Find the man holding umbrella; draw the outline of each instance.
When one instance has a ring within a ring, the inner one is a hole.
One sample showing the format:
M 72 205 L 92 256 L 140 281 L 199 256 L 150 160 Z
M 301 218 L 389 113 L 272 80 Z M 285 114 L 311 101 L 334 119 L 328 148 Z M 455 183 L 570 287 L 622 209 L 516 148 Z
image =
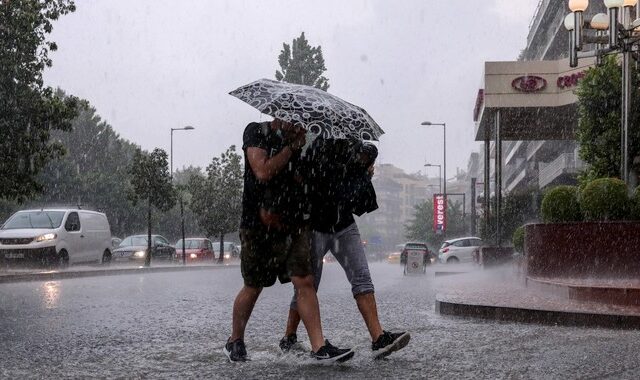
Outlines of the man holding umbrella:
M 247 361 L 247 355 L 244 339 L 244 332 L 254 306 L 263 288 L 272 286 L 278 278 L 281 283 L 292 281 L 298 298 L 298 311 L 308 333 L 312 348 L 312 357 L 322 362 L 341 362 L 351 359 L 355 353 L 350 349 L 339 349 L 325 340 L 322 332 L 318 302 L 313 282 L 310 254 L 310 234 L 307 221 L 308 212 L 304 207 L 309 203 L 304 200 L 303 185 L 300 181 L 296 165 L 300 150 L 305 143 L 305 134 L 301 127 L 276 119 L 266 123 L 251 123 L 246 127 L 243 137 L 243 148 L 245 160 L 244 187 L 240 235 L 242 247 L 241 270 L 245 284 L 236 297 L 233 307 L 232 333 L 223 349 L 230 361 Z

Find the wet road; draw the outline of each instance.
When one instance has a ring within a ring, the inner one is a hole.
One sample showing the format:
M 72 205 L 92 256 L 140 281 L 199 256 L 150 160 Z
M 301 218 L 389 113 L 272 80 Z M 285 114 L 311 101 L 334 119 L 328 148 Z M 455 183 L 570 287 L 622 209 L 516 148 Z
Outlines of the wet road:
M 277 344 L 283 331 L 291 289 L 290 284 L 266 289 L 254 311 L 246 339 L 252 361 L 244 364 L 228 364 L 220 350 L 230 331 L 231 304 L 241 284 L 239 266 L 192 272 L 128 275 L 0 285 L 0 378 L 248 378 L 608 378 L 636 378 L 640 372 L 640 332 L 513 324 L 438 316 L 434 311 L 436 280 L 432 273 L 417 277 L 403 277 L 400 265 L 372 264 L 381 319 L 386 329 L 408 329 L 412 334 L 412 341 L 406 349 L 382 361 L 371 361 L 369 338 L 350 293 L 348 285 L 337 264 L 328 264 L 319 295 L 326 336 L 336 345 L 353 345 L 357 356 L 345 365 L 326 367 L 316 365 L 308 359 L 280 354 Z

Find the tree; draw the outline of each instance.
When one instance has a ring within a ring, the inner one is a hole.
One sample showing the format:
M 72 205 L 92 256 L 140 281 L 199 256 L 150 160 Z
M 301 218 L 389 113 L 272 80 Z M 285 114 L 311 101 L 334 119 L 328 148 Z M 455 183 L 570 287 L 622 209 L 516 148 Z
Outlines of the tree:
M 66 154 L 49 162 L 38 177 L 38 181 L 43 184 L 43 192 L 33 200 L 32 205 L 37 207 L 54 204 L 79 205 L 105 212 L 108 218 L 112 233 L 117 236 L 121 236 L 142 230 L 145 224 L 144 208 L 140 205 L 132 206 L 128 197 L 132 191 L 129 171 L 135 154 L 138 149 L 135 145 L 119 136 L 110 125 L 103 121 L 92 106 L 86 101 L 79 101 L 79 114 L 72 122 L 71 131 L 54 131 L 51 138 L 65 148 Z M 61 92 L 58 96 L 65 96 Z
M 23 0 L 0 2 L 0 100 L 0 164 L 0 199 L 24 201 L 42 190 L 42 185 L 37 181 L 37 177 L 47 162 L 62 155 L 65 151 L 60 144 L 50 141 L 51 132 L 57 130 L 69 130 L 71 126 L 70 122 L 76 114 L 76 99 L 72 97 L 58 97 L 50 87 L 43 86 L 42 71 L 53 64 L 48 52 L 58 50 L 55 42 L 46 40 L 52 29 L 52 22 L 61 16 L 74 11 L 75 7 L 73 0 Z
M 136 151 L 130 171 L 131 175 L 131 182 L 134 192 L 130 196 L 135 205 L 139 200 L 143 200 L 147 202 L 147 222 L 148 248 L 145 260 L 145 266 L 149 266 L 151 258 L 151 226 L 152 206 L 162 211 L 166 211 L 170 209 L 175 205 L 176 199 L 176 193 L 171 181 L 168 164 L 167 154 L 163 149 L 156 148 L 153 152 L 147 153 L 140 150 Z
M 621 70 L 616 57 L 612 56 L 604 60 L 603 65 L 589 69 L 581 81 L 577 91 L 579 112 L 579 120 L 577 136 L 580 157 L 589 165 L 580 177 L 582 185 L 593 179 L 607 177 L 620 177 L 621 157 L 621 76 Z M 640 156 L 640 128 L 629 128 L 629 157 L 634 158 Z M 632 100 L 638 101 L 640 93 L 638 89 L 640 82 L 640 77 L 637 69 L 632 69 Z M 640 125 L 640 106 L 634 104 L 631 108 L 629 124 L 634 127 Z M 635 174 L 639 172 L 637 164 L 633 164 L 631 169 Z
M 508 193 L 503 199 L 500 216 L 501 214 L 501 243 L 511 242 L 513 234 L 518 227 L 530 222 L 534 222 L 540 219 L 539 213 L 542 197 L 540 191 L 535 189 L 526 190 Z M 480 235 L 486 243 L 492 243 L 496 241 L 496 221 L 495 214 L 491 214 L 488 219 L 488 228 L 486 228 L 486 218 L 484 215 L 479 222 Z M 495 197 L 490 199 L 491 205 L 491 210 L 495 210 L 496 202 Z
M 328 79 L 322 75 L 326 70 L 323 56 L 321 46 L 314 47 L 310 46 L 303 31 L 299 37 L 294 39 L 291 45 L 283 43 L 283 48 L 278 58 L 281 70 L 277 70 L 275 76 L 277 80 L 292 83 L 312 86 L 326 91 L 329 87 Z
M 235 146 L 231 145 L 220 157 L 214 157 L 206 170 L 207 177 L 192 176 L 189 182 L 189 186 L 193 195 L 190 206 L 196 215 L 199 224 L 206 232 L 208 236 L 217 236 L 220 240 L 220 253 L 218 261 L 222 262 L 224 258 L 224 235 L 237 230 L 240 222 L 242 197 L 243 175 L 241 156 L 235 152 Z
M 468 225 L 462 214 L 462 202 L 458 201 L 448 201 L 446 235 L 440 234 L 436 234 L 433 228 L 433 200 L 429 199 L 424 202 L 415 206 L 413 219 L 409 223 L 405 224 L 405 238 L 417 241 L 424 241 L 428 243 L 431 249 L 438 248 L 445 239 L 455 237 L 466 233 L 465 226 Z

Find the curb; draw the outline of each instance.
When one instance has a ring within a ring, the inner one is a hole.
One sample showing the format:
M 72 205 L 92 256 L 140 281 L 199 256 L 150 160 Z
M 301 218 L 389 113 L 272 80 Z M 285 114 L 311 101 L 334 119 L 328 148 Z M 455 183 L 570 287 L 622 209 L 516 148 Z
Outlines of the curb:
M 498 306 L 479 305 L 459 303 L 440 300 L 436 299 L 435 307 L 438 314 L 445 315 L 467 317 L 473 317 L 482 319 L 537 324 L 558 325 L 576 327 L 597 327 L 619 329 L 640 329 L 640 316 L 590 313 L 549 310 L 543 310 Z
M 68 279 L 79 278 L 122 275 L 131 274 L 164 273 L 178 272 L 200 270 L 205 270 L 220 269 L 232 267 L 237 267 L 237 265 L 216 265 L 204 266 L 201 265 L 197 266 L 163 267 L 142 267 L 115 269 L 105 269 L 69 272 L 47 272 L 9 275 L 0 276 L 0 284 L 9 283 L 40 281 L 48 281 Z

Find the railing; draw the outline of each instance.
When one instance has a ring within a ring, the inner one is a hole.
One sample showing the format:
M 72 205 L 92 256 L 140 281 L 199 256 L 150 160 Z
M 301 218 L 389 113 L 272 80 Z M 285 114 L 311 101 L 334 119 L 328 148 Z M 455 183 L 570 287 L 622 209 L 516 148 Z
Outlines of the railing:
M 575 157 L 574 153 L 564 153 L 539 171 L 539 184 L 540 188 L 543 188 L 549 184 L 560 175 L 568 173 L 577 173 L 582 166 L 582 161 L 581 161 Z

